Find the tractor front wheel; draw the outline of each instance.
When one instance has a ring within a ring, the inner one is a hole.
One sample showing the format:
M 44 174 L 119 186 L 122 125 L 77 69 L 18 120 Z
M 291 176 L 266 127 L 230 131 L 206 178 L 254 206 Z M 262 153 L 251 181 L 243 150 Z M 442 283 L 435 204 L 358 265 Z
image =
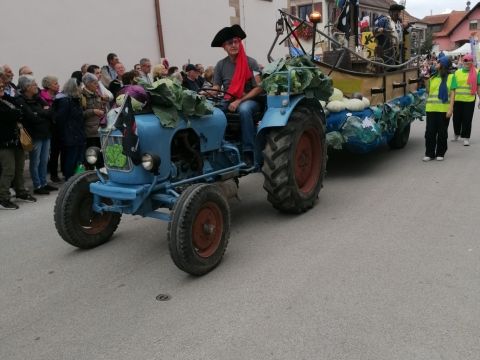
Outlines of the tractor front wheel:
M 278 210 L 290 213 L 300 213 L 304 212 L 313 206 L 321 189 L 325 172 L 327 155 L 324 126 L 320 113 L 307 106 L 299 106 L 292 114 L 289 121 L 285 127 L 272 130 L 266 135 L 266 145 L 263 152 L 264 162 L 262 169 L 264 176 L 264 188 L 268 194 L 268 201 Z
M 174 207 L 172 217 L 168 230 L 168 241 L 171 258 L 178 268 L 192 275 L 198 276 L 206 274 L 219 264 L 227 247 L 230 231 L 230 209 L 226 199 L 215 185 L 205 184 L 197 184 L 189 187 L 183 192 Z
M 95 171 L 88 171 L 74 176 L 67 181 L 60 191 L 56 200 L 54 211 L 54 220 L 57 231 L 62 238 L 68 243 L 78 248 L 87 249 L 96 247 L 108 241 L 118 227 L 122 214 L 110 212 L 98 213 L 93 211 L 92 207 L 93 203 L 93 196 L 90 192 L 89 187 L 90 184 L 99 180 Z

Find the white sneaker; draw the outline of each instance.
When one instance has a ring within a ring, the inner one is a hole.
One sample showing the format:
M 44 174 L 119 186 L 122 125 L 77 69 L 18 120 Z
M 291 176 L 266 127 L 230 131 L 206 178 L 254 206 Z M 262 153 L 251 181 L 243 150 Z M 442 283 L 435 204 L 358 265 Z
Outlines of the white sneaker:
M 458 141 L 460 137 L 459 135 L 455 135 L 453 139 L 450 141 L 454 142 Z
M 445 158 L 441 156 L 437 156 L 436 159 L 438 161 L 443 161 L 444 159 Z
M 465 146 L 469 146 L 470 145 L 469 140 L 470 139 L 464 139 L 463 145 Z
M 432 158 L 427 156 L 426 156 L 424 157 L 423 157 L 422 161 L 427 162 L 432 160 Z

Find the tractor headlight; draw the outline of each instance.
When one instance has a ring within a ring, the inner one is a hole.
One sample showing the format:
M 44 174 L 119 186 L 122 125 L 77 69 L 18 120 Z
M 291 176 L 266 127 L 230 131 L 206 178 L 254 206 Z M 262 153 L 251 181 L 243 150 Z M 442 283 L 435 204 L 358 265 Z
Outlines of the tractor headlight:
M 142 155 L 142 165 L 144 169 L 151 172 L 157 175 L 160 164 L 160 159 L 157 155 L 146 153 Z
M 95 165 L 97 163 L 98 159 L 100 156 L 100 149 L 97 147 L 90 147 L 86 150 L 85 155 L 87 163 L 91 165 Z

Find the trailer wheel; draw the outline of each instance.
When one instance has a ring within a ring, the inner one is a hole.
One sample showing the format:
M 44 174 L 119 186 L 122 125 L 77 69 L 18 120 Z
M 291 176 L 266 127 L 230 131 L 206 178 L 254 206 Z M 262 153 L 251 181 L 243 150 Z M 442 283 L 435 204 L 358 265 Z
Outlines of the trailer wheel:
M 404 126 L 401 130 L 397 128 L 395 132 L 393 137 L 388 143 L 391 149 L 400 149 L 405 147 L 408 142 L 410 133 L 411 124 L 409 123 L 408 125 Z
M 57 231 L 64 241 L 76 247 L 83 249 L 88 249 L 96 247 L 108 241 L 111 237 L 117 228 L 121 218 L 121 214 L 111 212 L 97 213 L 92 210 L 93 196 L 89 190 L 89 185 L 99 180 L 97 174 L 93 171 L 88 171 L 74 176 L 67 181 L 60 191 L 57 197 L 54 209 L 54 220 Z
M 313 207 L 323 183 L 327 157 L 324 125 L 320 113 L 306 106 L 299 106 L 292 114 L 289 121 L 285 127 L 273 129 L 266 136 L 266 145 L 263 152 L 264 162 L 262 169 L 264 176 L 264 188 L 268 194 L 268 201 L 278 210 L 290 213 L 301 213 Z
M 221 261 L 228 244 L 230 232 L 230 209 L 226 199 L 215 185 L 205 184 L 197 184 L 189 187 L 183 192 L 174 207 L 171 221 L 168 228 L 168 241 L 171 258 L 178 268 L 192 275 L 198 276 L 206 274 L 217 266 Z

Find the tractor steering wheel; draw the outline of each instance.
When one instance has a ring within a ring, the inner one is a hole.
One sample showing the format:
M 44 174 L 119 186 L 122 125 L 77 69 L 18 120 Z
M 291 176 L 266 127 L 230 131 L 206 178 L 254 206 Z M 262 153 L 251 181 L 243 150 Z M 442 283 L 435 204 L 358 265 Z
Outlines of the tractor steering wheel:
M 210 88 L 200 88 L 197 92 L 198 94 L 203 93 L 207 100 L 213 101 L 214 105 L 218 105 L 223 100 L 225 95 L 229 95 L 230 96 L 232 101 L 236 100 L 236 97 L 232 94 L 226 91 L 218 89 Z M 215 92 L 216 94 L 217 95 L 212 95 L 211 92 Z

